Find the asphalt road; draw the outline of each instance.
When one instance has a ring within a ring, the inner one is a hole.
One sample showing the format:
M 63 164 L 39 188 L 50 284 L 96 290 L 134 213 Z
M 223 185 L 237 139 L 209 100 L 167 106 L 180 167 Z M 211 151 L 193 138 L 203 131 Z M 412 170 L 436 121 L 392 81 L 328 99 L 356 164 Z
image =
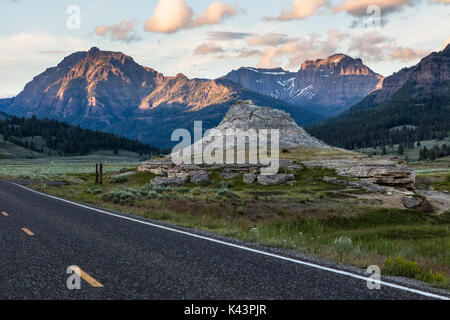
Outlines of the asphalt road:
M 9 182 L 0 180 L 0 299 L 255 299 L 421 299 L 440 298 L 435 296 L 428 296 L 426 292 L 411 292 L 406 288 L 395 288 L 382 284 L 380 290 L 368 290 L 366 281 L 346 273 L 325 269 L 318 265 L 305 265 L 302 261 L 286 259 L 281 255 L 250 249 L 229 241 L 223 242 L 196 232 L 158 224 L 153 221 L 130 216 L 94 210 L 32 192 Z M 66 273 L 69 266 L 77 266 L 82 270 L 81 289 L 68 290 L 67 281 L 72 274 Z

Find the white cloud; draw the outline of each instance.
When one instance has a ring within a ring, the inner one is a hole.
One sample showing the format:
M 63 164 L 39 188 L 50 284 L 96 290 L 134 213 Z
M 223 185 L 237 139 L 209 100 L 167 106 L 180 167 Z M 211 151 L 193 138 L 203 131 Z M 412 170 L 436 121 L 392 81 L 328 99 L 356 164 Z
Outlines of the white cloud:
M 319 13 L 320 8 L 327 6 L 328 2 L 327 0 L 293 0 L 292 7 L 288 10 L 283 10 L 277 18 L 269 17 L 264 17 L 263 19 L 268 21 L 273 20 L 288 21 L 296 19 L 304 19 Z
M 212 25 L 219 24 L 224 18 L 236 15 L 236 10 L 232 7 L 222 1 L 217 1 L 210 4 L 206 10 L 206 11 L 201 14 L 192 21 L 191 26 L 196 27 L 206 25 Z
M 200 27 L 206 25 L 213 25 L 221 23 L 226 18 L 236 15 L 236 11 L 234 8 L 222 1 L 217 1 L 210 4 L 204 12 L 193 18 L 193 10 L 186 4 L 184 0 L 159 0 L 155 9 L 153 16 L 146 21 L 145 27 L 145 31 L 160 33 L 174 33 L 183 29 Z
M 146 21 L 145 28 L 146 31 L 162 33 L 174 33 L 187 26 L 192 17 L 193 13 L 192 9 L 187 6 L 184 0 L 159 0 L 156 6 L 153 16 Z

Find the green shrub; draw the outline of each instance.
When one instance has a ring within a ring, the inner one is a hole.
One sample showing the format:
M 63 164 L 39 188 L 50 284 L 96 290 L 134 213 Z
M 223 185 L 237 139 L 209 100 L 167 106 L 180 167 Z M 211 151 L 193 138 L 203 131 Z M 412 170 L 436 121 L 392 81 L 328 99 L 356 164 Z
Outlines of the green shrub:
M 130 189 L 126 189 L 128 190 L 115 191 L 107 193 L 102 196 L 102 200 L 106 201 L 110 201 L 116 204 L 125 204 L 130 203 L 137 198 L 136 196 L 136 192 Z
M 394 258 L 388 258 L 385 262 L 383 268 L 383 272 L 391 275 L 398 276 L 413 278 L 418 277 L 421 273 L 421 269 L 419 265 L 415 262 L 407 260 L 402 257 L 396 257 Z
M 229 181 L 220 181 L 217 185 L 218 188 L 222 189 L 226 189 L 231 188 L 233 187 L 233 183 Z
M 117 176 L 113 178 L 112 181 L 114 183 L 124 183 L 128 181 L 128 178 L 125 176 Z
M 222 189 L 218 191 L 217 192 L 217 196 L 220 197 L 224 197 L 232 199 L 236 199 L 240 198 L 237 194 L 226 189 Z
M 333 246 L 338 255 L 341 261 L 344 255 L 349 253 L 353 248 L 353 244 L 351 238 L 350 238 L 343 236 L 339 236 L 341 237 L 335 239 L 333 243 Z
M 192 195 L 198 196 L 202 194 L 202 192 L 201 188 L 197 187 L 196 187 L 192 189 L 191 190 Z
M 147 195 L 148 198 L 151 199 L 157 199 L 159 195 L 158 194 L 157 192 L 153 191 L 149 191 Z
M 140 188 L 138 192 L 143 196 L 147 195 L 152 189 L 153 191 L 153 187 L 155 187 L 150 183 L 148 183 L 146 184 Z

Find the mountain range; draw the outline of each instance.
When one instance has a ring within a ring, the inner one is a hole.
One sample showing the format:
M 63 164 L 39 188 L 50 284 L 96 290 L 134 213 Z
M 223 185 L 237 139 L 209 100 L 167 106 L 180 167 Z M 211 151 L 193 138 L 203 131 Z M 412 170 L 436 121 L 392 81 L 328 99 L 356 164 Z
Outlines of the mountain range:
M 361 100 L 369 93 L 376 89 L 384 78 L 363 64 L 361 59 L 355 59 L 344 54 L 336 54 L 324 59 L 308 60 L 302 64 L 298 72 L 289 72 L 281 68 L 271 69 L 261 69 L 245 67 L 232 71 L 224 77 L 249 89 L 296 105 L 327 117 L 339 114 Z
M 310 132 L 330 144 L 348 147 L 373 143 L 357 141 L 368 129 L 358 127 L 376 123 L 387 117 L 381 115 L 376 119 L 367 119 L 368 110 L 378 106 L 377 113 L 393 101 L 427 97 L 438 92 L 444 92 L 449 80 L 448 46 L 444 51 L 428 55 L 416 66 L 406 68 L 385 79 L 358 60 L 343 54 L 336 54 L 324 59 L 310 60 L 303 63 L 297 72 L 287 71 L 281 68 L 267 69 L 243 67 L 217 79 L 190 79 L 181 73 L 174 76 L 166 76 L 153 69 L 139 65 L 131 57 L 119 52 L 102 51 L 97 48 L 71 54 L 56 66 L 48 69 L 29 82 L 21 93 L 14 98 L 0 99 L 0 110 L 12 115 L 56 119 L 86 128 L 114 133 L 162 148 L 168 148 L 177 142 L 171 142 L 171 131 L 180 128 L 193 129 L 193 121 L 203 121 L 204 130 L 217 126 L 236 100 L 251 100 L 258 105 L 276 108 L 289 113 L 299 125 L 310 127 Z M 402 125 L 413 120 L 390 121 Z M 349 119 L 356 119 L 357 124 L 348 125 Z M 377 135 L 377 143 L 385 139 Z M 391 123 L 382 125 L 384 131 Z M 350 132 L 351 127 L 357 131 Z
M 171 132 L 178 128 L 192 129 L 194 120 L 203 120 L 205 129 L 216 126 L 222 119 L 231 104 L 237 100 L 253 100 L 256 104 L 277 108 L 287 112 L 301 125 L 321 120 L 322 116 L 281 100 L 252 91 L 224 78 L 214 80 L 196 79 L 189 79 L 182 74 L 171 77 L 167 77 L 153 69 L 141 66 L 130 57 L 119 52 L 102 51 L 97 48 L 92 48 L 87 52 L 77 52 L 67 57 L 55 67 L 49 68 L 26 85 L 23 91 L 14 98 L 0 100 L 0 109 L 9 114 L 28 117 L 34 115 L 40 118 L 53 118 L 90 129 L 101 130 L 137 139 L 161 148 L 170 146 Z
M 330 144 L 350 149 L 372 147 L 381 147 L 385 145 L 398 144 L 408 145 L 414 142 L 424 140 L 441 139 L 448 136 L 450 129 L 450 44 L 445 49 L 439 52 L 434 52 L 425 57 L 416 65 L 403 69 L 384 79 L 378 89 L 372 92 L 361 101 L 340 115 L 330 119 L 319 125 L 308 129 L 310 133 Z

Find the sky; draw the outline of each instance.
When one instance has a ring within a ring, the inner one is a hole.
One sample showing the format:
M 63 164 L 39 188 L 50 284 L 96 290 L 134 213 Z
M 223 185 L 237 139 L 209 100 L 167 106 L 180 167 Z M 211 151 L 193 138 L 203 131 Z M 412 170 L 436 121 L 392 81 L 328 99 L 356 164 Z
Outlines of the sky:
M 271 68 L 279 67 L 296 72 L 305 60 L 324 58 L 335 53 L 344 53 L 361 60 L 377 73 L 388 76 L 404 67 L 414 65 L 424 56 L 433 51 L 440 51 L 450 40 L 450 0 L 247 0 L 243 1 L 229 0 L 218 1 L 208 0 L 0 0 L 0 98 L 17 95 L 29 81 L 49 67 L 55 66 L 65 57 L 76 51 L 86 51 L 95 46 L 103 50 L 120 51 L 133 57 L 137 63 L 154 69 L 168 76 L 182 73 L 191 78 L 216 78 L 242 66 Z

